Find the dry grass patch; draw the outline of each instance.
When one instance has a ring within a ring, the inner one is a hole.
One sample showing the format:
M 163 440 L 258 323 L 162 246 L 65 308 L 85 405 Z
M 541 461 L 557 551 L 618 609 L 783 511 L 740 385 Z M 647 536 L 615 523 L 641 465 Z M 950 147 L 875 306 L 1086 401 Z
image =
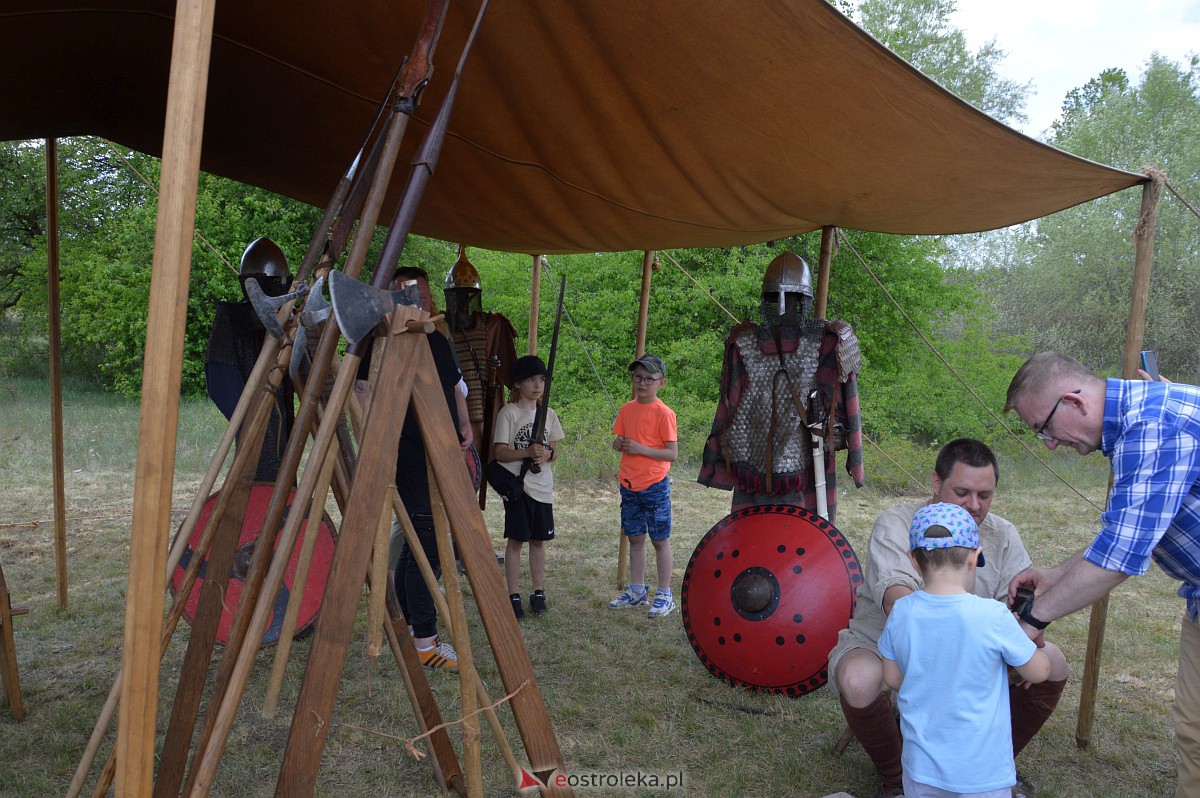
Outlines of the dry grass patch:
M 707 673 L 687 643 L 679 613 L 652 622 L 643 612 L 607 610 L 606 601 L 614 595 L 619 497 L 609 481 L 577 479 L 558 487 L 555 507 L 560 538 L 548 547 L 548 614 L 525 619 L 521 627 L 569 772 L 684 774 L 686 796 L 820 796 L 840 790 L 864 797 L 875 787 L 869 762 L 856 743 L 839 759 L 829 752 L 844 726 L 837 705 L 824 688 L 797 700 L 727 688 Z M 68 437 L 79 442 L 68 452 L 70 606 L 57 610 L 51 525 L 24 525 L 51 518 L 47 415 L 34 394 L 0 393 L 0 553 L 15 601 L 32 607 L 15 625 L 27 721 L 17 725 L 0 708 L 0 794 L 7 796 L 63 795 L 120 663 L 137 409 L 106 398 L 68 402 Z M 1060 710 L 1020 762 L 1041 796 L 1164 797 L 1174 793 L 1174 747 L 1169 715 L 1180 604 L 1171 582 L 1156 570 L 1119 588 L 1112 603 L 1092 747 L 1080 751 L 1074 738 L 1087 627 L 1086 613 L 1062 620 L 1049 630 L 1072 662 L 1072 678 Z M 365 658 L 364 613 L 360 613 L 322 763 L 318 794 L 333 796 L 426 796 L 437 791 L 428 765 L 409 757 L 395 738 L 416 735 L 415 722 L 393 660 Z M 296 643 L 275 719 L 264 719 L 259 711 L 274 650 L 262 651 L 217 776 L 215 796 L 271 796 L 310 644 Z M 1019 524 L 1038 563 L 1055 563 L 1090 539 L 1097 513 L 1050 480 L 1021 466 L 1006 472 L 994 510 Z M 675 473 L 674 587 L 676 591 L 694 545 L 727 512 L 729 494 L 697 486 L 694 468 L 678 467 Z M 206 403 L 184 404 L 186 444 L 181 444 L 174 524 L 180 523 L 224 425 Z M 874 516 L 893 503 L 918 497 L 843 489 L 837 524 L 862 556 Z M 485 795 L 516 794 L 496 746 L 484 726 Z M 167 723 L 187 629 L 178 634 L 162 666 L 160 726 Z M 483 677 L 493 700 L 504 693 L 475 615 L 472 637 Z M 453 716 L 460 704 L 455 676 L 431 674 L 444 716 Z M 499 504 L 493 500 L 486 513 L 496 551 L 503 551 Z M 662 795 L 662 789 L 579 790 L 582 795 Z M 510 714 L 501 711 L 510 739 L 524 762 Z M 1087 476 L 1095 500 L 1103 501 L 1103 481 Z

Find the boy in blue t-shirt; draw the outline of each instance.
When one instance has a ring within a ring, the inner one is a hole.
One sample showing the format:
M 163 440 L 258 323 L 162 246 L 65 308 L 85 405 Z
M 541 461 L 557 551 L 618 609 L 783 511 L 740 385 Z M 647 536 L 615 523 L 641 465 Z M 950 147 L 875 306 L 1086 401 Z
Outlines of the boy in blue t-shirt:
M 1008 798 L 1016 779 L 1009 710 L 1007 668 L 1010 664 L 1029 683 L 1043 682 L 1050 673 L 1050 661 L 1027 637 L 1009 609 L 999 602 L 970 594 L 978 567 L 984 567 L 977 525 L 966 509 L 950 503 L 935 503 L 918 510 L 909 529 L 910 557 L 924 582 L 924 588 L 896 601 L 879 642 L 885 682 L 897 692 L 903 738 L 904 795 L 908 798 L 945 798 L 952 795 L 974 798 Z

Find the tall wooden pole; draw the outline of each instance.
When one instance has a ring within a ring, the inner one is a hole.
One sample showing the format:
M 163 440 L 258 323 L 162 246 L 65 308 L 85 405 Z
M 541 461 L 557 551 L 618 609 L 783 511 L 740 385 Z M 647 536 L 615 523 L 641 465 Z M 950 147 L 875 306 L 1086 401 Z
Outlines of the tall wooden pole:
M 536 356 L 537 348 L 540 293 L 540 283 L 543 259 L 541 255 L 534 255 L 532 264 L 531 277 L 531 295 L 528 324 L 528 335 L 527 354 Z
M 1149 285 L 1152 268 L 1158 205 L 1166 175 L 1156 170 L 1145 169 L 1150 181 L 1144 184 L 1141 211 L 1134 233 L 1135 257 L 1125 349 L 1123 354 L 1122 375 L 1123 379 L 1135 379 L 1144 334 Z M 1094 717 L 1095 702 L 1106 626 L 1109 597 L 1106 595 L 1092 605 L 1076 734 L 1077 745 L 1081 748 L 1088 748 Z M 1111 475 L 1108 487 L 1110 494 L 1113 486 Z
M 651 280 L 651 276 L 655 266 L 656 251 L 645 251 L 642 266 L 642 280 L 641 285 L 635 356 L 640 357 L 645 352 L 648 318 L 649 295 Z
M 146 796 L 152 793 L 165 577 L 164 571 L 171 506 L 183 348 L 198 179 L 215 0 L 177 0 L 164 134 L 161 182 L 150 293 L 133 504 L 120 711 L 117 737 L 116 796 Z
M 49 327 L 52 453 L 56 581 L 58 602 L 61 609 L 68 609 L 68 585 L 66 537 L 65 482 L 63 418 L 61 317 L 60 312 L 60 270 L 58 240 L 57 147 L 55 139 L 46 139 L 46 195 Z
M 635 350 L 635 358 L 645 354 L 648 320 L 649 295 L 652 275 L 657 266 L 656 251 L 644 251 L 642 270 L 642 276 Z M 616 575 L 617 589 L 621 591 L 625 587 L 627 575 L 629 543 L 627 537 L 622 530 L 618 530 L 619 541 L 617 574 Z
M 826 225 L 822 229 L 822 237 L 814 299 L 813 314 L 814 318 L 822 319 L 826 318 L 828 290 L 830 278 L 834 241 L 836 237 L 836 227 Z

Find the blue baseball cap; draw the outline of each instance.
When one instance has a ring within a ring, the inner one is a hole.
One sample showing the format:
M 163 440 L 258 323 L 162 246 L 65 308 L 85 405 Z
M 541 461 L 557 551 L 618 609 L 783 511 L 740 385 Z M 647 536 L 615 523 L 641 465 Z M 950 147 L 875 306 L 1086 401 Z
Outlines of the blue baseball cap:
M 981 547 L 977 524 L 968 511 L 958 505 L 943 502 L 926 505 L 917 511 L 910 526 L 909 535 L 910 550 L 959 547 L 973 549 Z M 940 527 L 950 533 L 950 537 L 927 537 L 926 533 L 933 527 Z M 979 565 L 983 565 L 981 554 Z

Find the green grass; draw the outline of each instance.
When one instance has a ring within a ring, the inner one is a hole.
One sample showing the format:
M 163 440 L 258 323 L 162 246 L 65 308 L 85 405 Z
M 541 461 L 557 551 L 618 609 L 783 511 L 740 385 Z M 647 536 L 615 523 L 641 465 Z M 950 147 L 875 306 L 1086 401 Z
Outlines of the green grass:
M 839 759 L 829 753 L 844 724 L 827 688 L 795 700 L 727 687 L 707 673 L 687 642 L 679 613 L 653 622 L 640 613 L 609 611 L 604 604 L 615 592 L 618 498 L 612 479 L 589 476 L 612 468 L 616 458 L 596 451 L 591 439 L 564 448 L 555 504 L 559 537 L 548 549 L 549 614 L 524 621 L 521 627 L 569 773 L 684 773 L 686 789 L 674 793 L 699 796 L 821 796 L 842 790 L 863 798 L 875 787 L 869 761 L 856 743 Z M 65 792 L 120 663 L 138 408 L 116 397 L 68 389 L 65 403 L 70 606 L 56 608 L 47 392 L 43 383 L 8 381 L 0 391 L 0 554 L 14 601 L 32 609 L 14 622 L 27 721 L 19 725 L 0 707 L 0 796 L 47 796 Z M 1173 584 L 1156 569 L 1120 587 L 1111 604 L 1095 722 L 1088 750 L 1079 750 L 1074 737 L 1088 621 L 1086 612 L 1054 623 L 1049 635 L 1068 655 L 1073 673 L 1060 709 L 1020 760 L 1041 796 L 1127 798 L 1174 795 L 1175 752 L 1170 716 L 1181 602 Z M 323 758 L 317 794 L 333 796 L 423 796 L 437 793 L 428 764 L 414 760 L 394 738 L 415 735 L 415 723 L 394 660 L 365 657 L 365 612 L 360 612 Z M 272 795 L 310 641 L 295 644 L 276 718 L 264 720 L 259 711 L 274 650 L 261 653 L 218 772 L 214 796 Z M 1098 513 L 1025 457 L 1004 459 L 1003 480 L 993 510 L 1018 524 L 1036 563 L 1054 564 L 1090 540 Z M 208 403 L 196 401 L 183 405 L 172 526 L 181 523 L 225 424 Z M 729 494 L 697 486 L 695 464 L 674 469 L 676 592 L 695 543 L 727 513 Z M 862 555 L 874 516 L 891 504 L 920 497 L 917 487 L 889 478 L 883 456 L 867 448 L 867 473 L 882 486 L 840 490 L 838 526 Z M 1104 503 L 1105 460 L 1069 455 L 1049 459 L 1094 501 Z M 487 726 L 483 730 L 484 795 L 516 794 Z M 160 731 L 166 725 L 188 629 L 179 630 L 161 668 Z M 503 693 L 476 616 L 471 614 L 472 640 L 493 701 Z M 456 676 L 430 675 L 444 715 L 454 717 L 459 701 Z M 898 448 L 904 467 L 926 480 L 932 459 L 927 452 Z M 496 551 L 503 550 L 501 508 L 492 500 L 485 515 Z M 662 795 L 662 790 L 593 789 L 579 795 Z M 501 712 L 519 761 L 525 762 L 510 714 Z

